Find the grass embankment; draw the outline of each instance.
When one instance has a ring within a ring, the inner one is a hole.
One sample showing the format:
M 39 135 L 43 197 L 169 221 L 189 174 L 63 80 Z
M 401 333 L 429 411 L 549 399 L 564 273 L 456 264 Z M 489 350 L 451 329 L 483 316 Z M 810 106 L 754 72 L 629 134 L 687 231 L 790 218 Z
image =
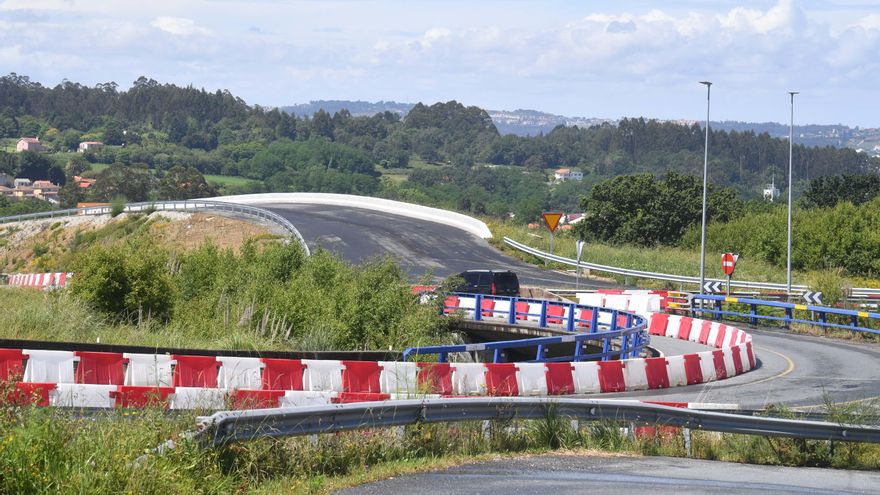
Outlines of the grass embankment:
M 681 275 L 699 276 L 700 252 L 676 247 L 641 247 L 625 245 L 613 245 L 590 242 L 583 247 L 582 261 L 631 269 Z M 549 252 L 550 235 L 546 228 L 530 230 L 524 225 L 487 221 L 494 236 L 492 240 L 493 244 L 518 258 L 543 266 L 544 261 L 512 249 L 503 242 L 505 236 L 538 249 Z M 803 284 L 822 289 L 830 285 L 857 287 L 880 286 L 880 280 L 852 277 L 842 277 L 837 270 L 793 272 L 793 284 Z M 764 282 L 786 283 L 786 269 L 763 261 L 741 258 L 737 264 L 734 280 L 744 280 Z M 554 254 L 576 259 L 575 236 L 568 232 L 558 231 L 554 238 Z M 720 262 L 721 253 L 706 253 L 706 278 L 725 279 Z M 629 279 L 629 283 L 651 288 L 679 289 L 680 284 L 642 279 Z M 623 281 L 623 277 L 595 271 L 594 274 Z M 551 264 L 555 268 L 574 269 L 569 265 Z
M 198 246 L 207 241 L 220 247 L 238 249 L 246 239 L 253 238 L 264 240 L 279 239 L 265 227 L 244 221 L 213 214 L 182 214 L 158 212 L 150 215 L 121 215 L 111 219 L 105 216 L 93 217 L 66 217 L 0 225 L 0 271 L 13 272 L 21 271 L 32 272 L 59 271 L 70 265 L 83 252 L 91 246 L 113 244 L 131 236 L 148 236 L 165 248 L 181 250 Z M 169 214 L 176 219 L 169 219 Z
M 177 222 L 157 221 L 142 215 L 133 215 L 95 230 L 60 233 L 61 227 L 49 225 L 31 250 L 40 252 L 29 266 L 76 273 L 67 290 L 49 293 L 30 290 L 7 290 L 0 293 L 0 327 L 7 338 L 115 343 L 189 347 L 309 350 L 399 350 L 411 345 L 438 343 L 449 336 L 442 333 L 446 323 L 434 308 L 418 304 L 404 273 L 388 258 L 353 266 L 320 249 L 310 257 L 303 256 L 297 244 L 280 244 L 270 235 L 244 241 L 235 249 L 220 248 L 208 241 L 197 245 L 174 242 L 167 234 Z M 198 228 L 177 229 L 184 238 Z
M 545 420 L 492 422 L 486 431 L 480 422 L 410 426 L 399 430 L 367 430 L 317 436 L 317 441 L 308 438 L 268 439 L 207 449 L 181 437 L 194 426 L 194 415 L 168 416 L 157 410 L 140 411 L 135 416 L 116 411 L 80 419 L 58 410 L 0 405 L 0 493 L 264 493 L 324 493 L 384 477 L 435 469 L 491 457 L 542 453 L 553 451 L 584 455 L 605 455 L 609 454 L 687 456 L 684 439 L 678 430 L 661 430 L 659 435 L 637 439 L 627 435 L 616 422 L 583 423 L 575 430 L 567 419 L 549 412 Z M 797 440 L 693 431 L 691 435 L 692 458 L 776 465 L 832 467 L 851 469 L 880 469 L 880 446 L 876 445 Z M 178 446 L 163 455 L 149 455 L 141 462 L 134 461 L 171 437 Z

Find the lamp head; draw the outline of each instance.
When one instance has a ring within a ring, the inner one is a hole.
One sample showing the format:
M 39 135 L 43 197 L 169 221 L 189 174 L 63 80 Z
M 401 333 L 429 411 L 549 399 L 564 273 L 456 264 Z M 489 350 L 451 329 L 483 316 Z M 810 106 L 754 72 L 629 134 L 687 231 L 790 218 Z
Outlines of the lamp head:
M 699 81 L 699 83 L 707 86 L 711 86 L 712 82 L 708 81 Z

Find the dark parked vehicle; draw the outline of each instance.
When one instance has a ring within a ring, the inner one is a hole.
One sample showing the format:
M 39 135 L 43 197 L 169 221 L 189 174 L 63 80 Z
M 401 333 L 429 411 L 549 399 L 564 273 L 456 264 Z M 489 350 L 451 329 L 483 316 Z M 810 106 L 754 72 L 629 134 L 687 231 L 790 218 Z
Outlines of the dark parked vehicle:
M 463 292 L 477 294 L 507 296 L 518 296 L 520 291 L 520 286 L 517 274 L 511 271 L 481 270 L 469 270 L 456 275 L 465 281 L 454 288 L 454 292 Z

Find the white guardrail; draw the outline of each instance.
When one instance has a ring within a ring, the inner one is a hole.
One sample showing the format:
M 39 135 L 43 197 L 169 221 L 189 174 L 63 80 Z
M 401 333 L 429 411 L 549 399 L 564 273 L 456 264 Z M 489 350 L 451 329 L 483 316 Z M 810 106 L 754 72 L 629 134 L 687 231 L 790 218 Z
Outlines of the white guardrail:
M 468 232 L 481 238 L 492 238 L 492 233 L 484 222 L 466 215 L 446 210 L 392 200 L 372 197 L 340 194 L 320 193 L 266 193 L 208 198 L 209 201 L 228 202 L 239 204 L 262 205 L 301 204 L 341 206 L 379 211 L 442 224 L 457 228 Z
M 293 224 L 281 216 L 265 209 L 241 204 L 208 200 L 187 200 L 183 201 L 166 201 L 131 203 L 125 206 L 124 212 L 140 212 L 149 210 L 162 211 L 224 211 L 242 214 L 267 220 L 278 225 L 300 244 L 306 255 L 310 256 L 310 250 L 300 233 Z M 92 207 L 58 210 L 4 217 L 0 217 L 0 224 L 31 220 L 48 219 L 80 215 L 98 215 L 109 214 L 112 208 L 108 206 L 96 206 Z
M 619 275 L 641 278 L 699 285 L 700 281 L 699 277 L 652 272 L 622 268 L 581 261 L 579 267 Z M 533 248 L 505 236 L 504 242 L 515 249 L 540 258 L 576 267 L 578 266 L 577 260 L 555 255 Z M 785 284 L 731 280 L 730 286 L 741 288 L 785 291 L 787 288 Z M 854 296 L 880 295 L 880 289 L 872 288 L 853 288 L 850 293 Z M 792 284 L 792 292 L 802 293 L 808 290 L 808 286 Z M 726 280 L 706 278 L 706 281 L 726 283 Z

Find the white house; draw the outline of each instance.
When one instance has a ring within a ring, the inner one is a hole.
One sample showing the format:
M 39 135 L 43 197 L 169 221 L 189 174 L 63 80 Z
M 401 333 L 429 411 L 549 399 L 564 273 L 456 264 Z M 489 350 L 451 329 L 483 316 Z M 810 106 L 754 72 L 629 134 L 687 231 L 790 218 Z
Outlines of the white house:
M 79 152 L 91 151 L 95 151 L 103 147 L 104 143 L 97 141 L 84 141 L 79 144 L 78 149 Z
M 38 137 L 31 138 L 29 137 L 22 137 L 18 142 L 16 146 L 16 151 L 19 152 L 31 151 L 36 152 L 41 152 L 45 150 L 43 146 Z
M 556 169 L 554 176 L 554 180 L 557 182 L 562 182 L 568 180 L 575 180 L 579 181 L 583 179 L 583 172 L 577 171 L 573 171 L 567 168 Z

